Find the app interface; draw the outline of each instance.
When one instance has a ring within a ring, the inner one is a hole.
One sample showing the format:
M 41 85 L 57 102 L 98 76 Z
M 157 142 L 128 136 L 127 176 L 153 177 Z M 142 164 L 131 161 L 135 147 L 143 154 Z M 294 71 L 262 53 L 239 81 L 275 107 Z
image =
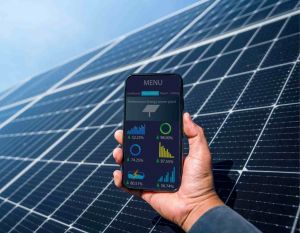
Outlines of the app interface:
M 180 119 L 181 115 L 180 106 L 181 97 L 180 94 L 181 86 L 179 77 L 153 77 L 132 77 L 127 81 L 126 96 L 126 109 L 124 129 L 125 140 L 124 149 L 124 168 L 123 166 L 124 181 L 128 187 L 137 188 L 166 190 L 173 189 L 177 187 L 180 175 L 179 167 L 181 162 L 180 139 Z

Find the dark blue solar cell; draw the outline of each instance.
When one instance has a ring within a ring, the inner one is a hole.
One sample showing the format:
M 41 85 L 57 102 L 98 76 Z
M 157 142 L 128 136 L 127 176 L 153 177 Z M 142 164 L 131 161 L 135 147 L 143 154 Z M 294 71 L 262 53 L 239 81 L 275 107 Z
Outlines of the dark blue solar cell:
M 290 103 L 296 103 L 300 102 L 300 83 L 299 79 L 300 69 L 300 63 L 297 63 L 286 85 L 282 94 L 281 95 L 279 102 L 279 104 Z
M 225 50 L 225 52 L 227 52 L 243 48 L 248 42 L 253 35 L 256 30 L 257 29 L 253 29 L 236 35 L 230 43 Z
M 253 2 L 253 3 L 246 6 L 242 13 L 242 15 L 246 15 L 255 11 L 260 6 L 261 2 L 259 1 L 255 2 Z
M 251 74 L 240 75 L 224 79 L 220 85 L 214 93 L 209 100 L 204 106 L 200 112 L 200 114 L 207 113 L 216 112 L 227 111 L 231 109 L 236 102 L 238 98 L 241 94 L 252 74 L 250 73 Z
M 274 110 L 268 123 L 248 163 L 247 168 L 253 170 L 283 171 L 291 172 L 293 171 L 297 172 L 300 168 L 299 153 L 300 155 L 300 147 L 299 143 L 300 137 L 300 105 L 291 105 L 287 106 L 279 106 Z
M 113 128 L 111 127 L 106 127 L 106 128 L 94 130 L 93 134 L 90 136 L 84 139 L 80 146 L 77 145 L 77 149 L 72 153 L 70 158 L 67 159 L 70 161 L 80 161 L 88 159 L 90 156 L 94 157 L 94 155 L 97 162 L 102 162 L 102 160 L 109 154 L 104 154 L 98 150 L 95 153 L 95 151 L 106 139 L 112 132 L 111 132 Z
M 276 9 L 272 12 L 271 16 L 279 14 L 285 12 L 292 10 L 298 3 L 298 1 L 296 0 L 289 0 L 291 1 L 286 1 L 279 4 Z
M 143 73 L 152 73 L 156 72 L 162 68 L 172 57 L 165 57 L 167 58 L 160 59 L 150 63 L 143 68 Z
M 113 149 L 118 145 L 116 141 L 113 136 L 114 130 L 116 130 L 116 127 L 109 127 L 101 129 L 103 136 L 106 136 L 104 140 L 102 141 L 97 142 L 98 144 L 96 148 L 91 152 L 87 158 L 86 162 L 100 163 L 102 162 L 109 157 L 112 159 L 107 163 L 115 163 L 111 155 Z
M 63 164 L 58 170 L 54 170 L 49 174 L 50 176 L 47 180 L 37 186 L 33 187 L 31 185 L 29 193 L 30 195 L 23 197 L 22 205 L 31 208 L 37 205 L 39 201 L 41 201 L 65 176 L 74 169 L 75 165 L 67 164 Z M 31 184 L 27 184 L 28 187 Z
M 249 24 L 254 23 L 262 20 L 266 18 L 272 10 L 274 8 L 270 7 L 268 8 L 267 8 L 263 10 L 259 11 L 252 15 L 252 16 L 248 22 L 246 23 Z
M 0 232 L 6 233 L 10 231 L 28 212 L 27 211 L 21 208 L 16 208 L 6 216 L 0 223 Z
M 300 42 L 300 36 L 298 33 L 297 35 L 291 36 L 278 40 L 274 45 L 272 49 L 265 60 L 262 66 L 265 67 L 271 66 L 284 63 L 295 61 L 299 55 L 300 51 L 299 40 Z
M 3 105 L 28 98 L 34 96 L 43 92 L 47 90 L 64 78 L 73 71 L 79 66 L 97 54 L 101 49 L 100 50 L 96 50 L 80 57 L 67 63 L 57 67 L 40 75 L 36 76 L 25 83 L 18 89 L 0 101 L 0 105 Z
M 14 184 L 6 193 L 9 199 L 15 202 L 19 202 L 20 201 L 35 188 L 44 181 L 47 177 L 52 172 L 57 168 L 59 164 L 53 163 L 45 164 L 47 163 L 37 163 L 37 165 L 33 167 L 33 168 L 29 170 L 19 179 Z
M 226 54 L 216 58 L 216 61 L 211 65 L 209 69 L 201 80 L 207 80 L 216 78 L 220 78 L 224 76 L 232 65 L 238 56 L 240 52 L 234 52 L 232 53 Z
M 196 61 L 199 57 L 201 57 L 206 49 L 207 49 L 208 45 L 203 45 L 205 46 L 201 46 L 196 48 L 191 51 L 190 52 L 184 60 L 183 63 L 188 63 Z
M 88 209 L 83 212 L 79 219 L 72 225 L 88 232 L 96 232 L 103 231 L 106 227 L 121 209 L 126 202 L 129 198 L 129 194 L 127 194 L 120 190 L 116 188 L 114 184 L 113 184 L 108 187 Z
M 147 232 L 155 226 L 157 220 L 158 220 L 157 216 L 158 216 L 156 212 L 145 202 L 136 197 L 134 197 L 118 215 L 115 220 L 111 223 L 106 231 L 111 233 L 118 232 L 124 232 L 124 230 L 128 232 L 136 233 L 143 232 Z M 136 224 L 131 224 L 133 220 Z
M 202 58 L 212 57 L 213 56 L 217 55 L 223 50 L 226 45 L 231 39 L 231 37 L 229 38 L 227 38 L 214 42 L 212 45 L 206 52 L 203 56 Z
M 11 160 L 13 161 L 9 161 L 8 167 L 7 165 L 3 171 L 1 168 L 0 187 L 2 187 L 6 184 L 12 179 L 20 173 L 25 167 L 29 165 L 30 162 L 29 161 L 25 161 Z
M 261 8 L 268 7 L 273 6 L 271 7 L 272 9 L 274 4 L 275 4 L 279 1 L 277 0 L 267 0 L 262 4 Z
M 197 82 L 197 81 L 204 73 L 209 66 L 213 61 L 213 59 L 211 59 L 207 60 L 201 61 L 195 64 L 194 65 L 186 74 L 184 77 L 184 84 L 188 84 L 192 83 Z
M 72 193 L 96 168 L 96 166 L 86 165 L 82 165 L 78 167 L 77 167 L 71 174 L 58 182 L 59 186 L 54 189 L 56 190 L 51 190 L 35 208 L 36 212 L 42 213 L 46 215 L 52 214 L 60 205 L 60 204 L 64 202 L 64 200 L 68 198 Z
M 298 14 L 299 15 L 292 16 L 288 21 L 285 27 L 281 33 L 280 35 L 281 37 L 289 35 L 296 33 L 299 33 L 300 29 L 300 15 Z
M 282 66 L 273 68 L 259 71 L 255 74 L 246 90 L 245 91 L 236 106 L 236 109 L 243 109 L 248 108 L 265 106 L 269 106 L 275 103 L 291 70 L 292 66 L 289 65 Z
M 15 206 L 12 204 L 8 202 L 3 201 L 5 200 L 0 199 L 1 200 L 0 203 L 0 217 L 1 219 L 5 217 L 9 211 L 11 211 Z
M 182 52 L 172 57 L 172 58 L 169 63 L 165 66 L 164 65 L 163 69 L 168 69 L 176 66 L 182 63 L 182 62 L 187 55 L 190 51 L 184 51 L 186 52 Z
M 31 233 L 38 229 L 38 228 L 45 220 L 45 218 L 37 214 L 33 213 L 30 214 L 16 225 L 15 230 L 17 232 L 27 233 Z
M 190 65 L 185 65 L 183 66 L 182 66 L 176 69 L 172 70 L 173 73 L 176 73 L 181 75 L 184 80 L 186 77 L 184 74 L 186 73 L 186 72 L 190 67 Z
M 62 224 L 52 220 L 47 220 L 39 229 L 39 230 L 35 232 L 42 233 L 61 233 L 65 232 L 68 228 L 68 226 Z
M 248 16 L 244 16 L 239 18 L 238 18 L 232 22 L 232 24 L 226 29 L 229 31 L 233 30 L 234 29 L 238 28 L 244 25 L 248 19 L 250 17 Z
M 202 105 L 207 98 L 216 86 L 218 82 L 219 81 L 212 81 L 205 83 L 196 85 L 192 90 L 185 98 L 185 110 L 189 112 L 191 114 L 195 114 Z
M 95 199 L 100 193 L 104 191 L 105 186 L 112 181 L 112 172 L 118 167 L 110 167 L 106 166 L 104 167 L 98 168 L 80 188 L 58 209 L 57 209 L 53 215 L 54 218 L 67 223 L 70 224 L 75 221 L 85 208 L 89 208 L 87 207 L 92 204 Z
M 295 216 L 299 206 L 299 200 L 298 196 L 299 190 L 299 174 L 271 173 L 273 172 L 243 172 L 227 204 L 239 212 L 243 216 L 264 232 L 273 232 L 290 233 L 294 222 Z
M 238 172 L 228 171 L 214 171 L 213 173 L 214 177 L 214 181 L 215 189 L 220 198 L 225 202 L 227 199 L 239 176 L 239 174 Z
M 26 105 L 18 105 L 18 106 L 2 110 L 1 112 L 0 110 L 0 123 L 4 122 L 6 120 L 16 113 L 24 107 Z
M 265 56 L 268 49 L 271 43 L 267 43 L 265 44 L 260 45 L 253 47 L 247 48 L 239 58 L 239 59 L 230 72 L 230 74 L 232 74 L 239 73 L 256 69 L 263 58 Z
M 115 112 L 113 114 L 108 120 L 106 123 L 108 125 L 118 124 L 122 122 L 123 122 L 124 115 L 123 106 L 121 103 L 121 107 Z
M 203 128 L 208 144 L 212 139 L 213 137 L 219 129 L 224 120 L 227 115 L 227 113 L 220 113 L 222 114 L 203 115 L 197 116 L 194 120 L 195 122 Z
M 162 233 L 160 232 L 169 233 L 174 233 L 172 232 L 180 233 L 184 233 L 184 231 L 179 227 L 175 224 L 163 218 L 160 218 L 158 222 L 157 222 L 155 227 L 153 231 L 151 232 L 156 233 Z M 158 216 L 152 220 L 154 221 L 155 223 L 159 217 Z
M 255 36 L 253 40 L 251 41 L 251 45 L 260 43 L 274 39 L 280 30 L 285 21 L 286 20 L 281 20 L 274 23 L 266 25 L 260 28 L 258 32 Z
M 51 171 L 58 166 L 56 165 L 58 164 L 52 163 L 47 164 L 43 162 L 38 162 L 33 166 L 24 174 L 11 185 L 2 193 L 3 198 L 4 197 L 8 197 L 11 199 L 9 200 L 15 201 L 15 200 L 13 195 L 19 191 L 23 186 L 33 178 L 35 174 L 39 174 L 38 173 L 41 169 L 47 165 L 47 166 L 49 170 L 47 171 Z M 38 179 L 40 179 L 40 180 L 48 174 L 43 172 L 38 175 Z M 26 193 L 23 193 L 23 197 L 24 195 Z
M 213 164 L 214 168 L 227 169 L 242 169 L 246 162 L 248 157 L 251 152 L 252 148 L 255 144 L 259 134 L 263 127 L 269 115 L 271 109 L 267 108 L 262 109 L 250 110 L 238 112 L 234 112 L 230 114 L 226 122 L 210 145 L 211 150 L 213 159 Z

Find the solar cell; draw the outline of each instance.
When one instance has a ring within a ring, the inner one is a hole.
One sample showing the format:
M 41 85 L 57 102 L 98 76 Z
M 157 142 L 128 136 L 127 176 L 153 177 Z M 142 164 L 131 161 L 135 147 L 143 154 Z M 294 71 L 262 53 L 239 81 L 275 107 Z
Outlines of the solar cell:
M 269 106 L 274 104 L 278 96 L 282 89 L 282 88 L 292 69 L 292 65 L 286 65 L 258 71 L 254 76 L 251 81 L 248 87 L 245 91 L 243 95 L 240 99 L 235 108 L 238 109 L 242 109 L 256 107 Z
M 213 163 L 216 168 L 229 169 L 241 169 L 244 165 L 258 137 L 259 132 L 261 131 L 267 119 L 271 109 L 269 108 L 260 109 L 241 111 L 231 113 L 225 123 L 215 138 L 210 144 L 211 150 L 213 157 Z M 219 163 L 221 161 L 232 161 L 232 165 Z
M 26 82 L 15 91 L 6 97 L 0 100 L 0 106 L 6 105 L 13 102 L 34 96 L 46 91 L 53 85 L 55 84 L 82 64 L 94 56 L 106 47 L 104 47 L 97 50 L 91 52 L 73 60 L 67 63 L 54 68 L 53 69 L 42 74 L 36 76 Z
M 239 211 L 245 218 L 249 220 L 259 227 L 264 232 L 291 232 L 291 230 L 299 204 L 299 198 L 296 196 L 299 191 L 299 174 L 274 173 L 270 172 L 263 173 L 255 172 L 243 172 L 234 190 L 235 195 L 228 199 L 228 204 Z
M 300 149 L 299 141 L 300 139 L 299 129 L 300 119 L 299 120 L 300 112 L 300 105 L 288 105 L 286 106 L 279 106 L 274 110 L 261 138 L 260 139 L 246 167 L 252 170 L 284 171 L 295 171 L 295 172 L 299 171 L 300 165 L 299 159 Z
M 242 75 L 239 75 L 232 77 L 224 79 L 218 88 L 213 94 L 204 107 L 199 109 L 198 112 L 203 113 L 209 113 L 221 111 L 227 111 L 231 110 L 237 99 L 241 94 L 251 76 L 251 74 L 246 74 Z M 236 86 L 233 90 L 232 86 Z
M 160 216 L 145 202 L 118 189 L 113 185 L 112 172 L 118 168 L 112 157 L 112 150 L 117 144 L 113 138 L 113 131 L 122 127 L 123 109 L 123 83 L 127 76 L 135 72 L 178 72 L 184 76 L 185 110 L 193 114 L 195 122 L 203 127 L 213 155 L 213 169 L 216 191 L 225 202 L 264 232 L 299 232 L 299 155 L 300 151 L 299 134 L 300 97 L 299 66 L 299 1 L 293 0 L 280 1 L 274 0 L 237 1 L 201 1 L 170 17 L 118 39 L 101 48 L 33 78 L 19 87 L 0 98 L 0 178 L 0 232 L 183 232 L 178 227 Z M 184 137 L 184 153 L 188 154 L 188 143 Z

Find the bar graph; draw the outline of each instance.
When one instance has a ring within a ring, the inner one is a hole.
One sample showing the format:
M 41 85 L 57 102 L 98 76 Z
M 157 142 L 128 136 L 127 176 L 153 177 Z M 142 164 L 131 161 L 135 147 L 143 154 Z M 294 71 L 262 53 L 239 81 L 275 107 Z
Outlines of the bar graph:
M 165 148 L 161 143 L 160 141 L 159 144 L 159 158 L 174 158 L 174 156 L 168 151 L 169 150 Z
M 175 168 L 174 166 L 171 172 L 167 172 L 165 175 L 161 176 L 158 180 L 158 182 L 163 183 L 175 183 Z
M 145 135 L 145 124 L 139 126 L 135 126 L 131 128 L 132 129 L 127 130 L 127 135 Z

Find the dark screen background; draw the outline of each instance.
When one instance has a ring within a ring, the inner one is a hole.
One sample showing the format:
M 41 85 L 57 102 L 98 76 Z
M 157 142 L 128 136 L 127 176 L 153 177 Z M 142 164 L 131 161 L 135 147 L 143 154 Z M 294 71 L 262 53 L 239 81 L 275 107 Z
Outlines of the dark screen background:
M 147 77 L 132 77 L 127 81 L 126 90 L 126 98 L 124 130 L 124 154 L 123 177 L 125 185 L 132 188 L 158 190 L 171 190 L 178 187 L 180 177 L 181 155 L 181 136 L 180 138 L 181 116 L 180 104 L 181 98 L 181 82 L 176 76 L 158 77 L 149 76 Z M 159 79 L 163 80 L 162 86 L 144 86 L 143 79 Z M 159 92 L 159 96 L 141 96 L 142 91 Z

